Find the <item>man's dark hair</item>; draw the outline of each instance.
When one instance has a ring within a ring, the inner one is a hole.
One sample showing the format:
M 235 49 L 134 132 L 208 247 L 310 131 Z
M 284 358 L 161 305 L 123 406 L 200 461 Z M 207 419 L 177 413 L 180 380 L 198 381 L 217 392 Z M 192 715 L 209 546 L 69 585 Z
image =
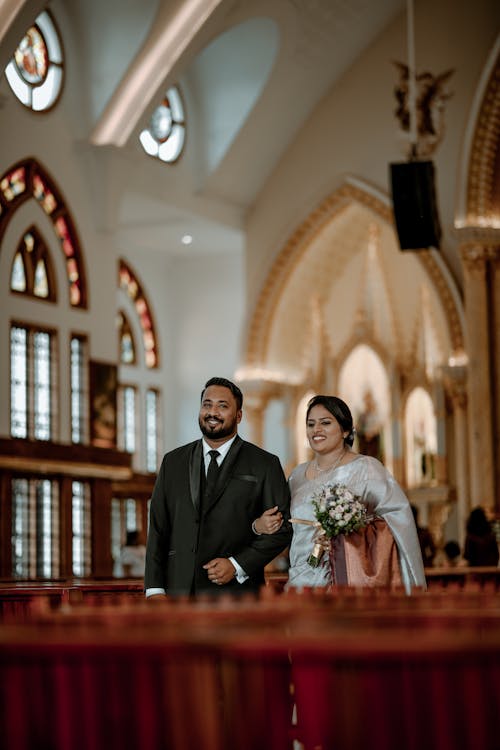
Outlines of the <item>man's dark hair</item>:
M 228 388 L 230 390 L 236 401 L 238 411 L 242 409 L 243 401 L 243 395 L 241 391 L 238 386 L 228 379 L 221 377 L 212 377 L 206 382 L 204 387 L 201 393 L 201 401 L 203 400 L 203 396 L 207 388 L 211 386 L 220 386 Z

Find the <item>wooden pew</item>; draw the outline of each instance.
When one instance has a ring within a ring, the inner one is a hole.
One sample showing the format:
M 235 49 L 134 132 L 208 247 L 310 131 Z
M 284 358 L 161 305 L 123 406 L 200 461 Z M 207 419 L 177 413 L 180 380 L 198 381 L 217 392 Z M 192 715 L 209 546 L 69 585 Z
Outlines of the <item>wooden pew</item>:
M 6 750 L 93 748 L 203 750 L 291 750 L 293 739 L 303 742 L 305 750 L 374 746 L 386 750 L 427 747 L 431 750 L 465 750 L 472 730 L 486 747 L 498 725 L 500 686 L 500 602 L 498 594 L 482 590 L 469 592 L 421 592 L 411 597 L 392 591 L 366 590 L 306 591 L 282 595 L 265 588 L 260 598 L 187 601 L 131 599 L 120 604 L 77 602 L 60 609 L 41 611 L 24 625 L 0 625 L 0 736 L 6 739 Z M 291 721 L 295 704 L 299 723 Z M 414 726 L 420 720 L 429 726 Z
M 58 581 L 0 581 L 0 622 L 21 622 L 42 611 L 58 609 L 65 605 L 86 601 L 91 601 L 95 604 L 114 602 L 118 603 L 123 600 L 136 597 L 143 599 L 143 582 L 136 579 L 126 580 L 109 579 L 100 581 L 94 580 L 66 579 Z

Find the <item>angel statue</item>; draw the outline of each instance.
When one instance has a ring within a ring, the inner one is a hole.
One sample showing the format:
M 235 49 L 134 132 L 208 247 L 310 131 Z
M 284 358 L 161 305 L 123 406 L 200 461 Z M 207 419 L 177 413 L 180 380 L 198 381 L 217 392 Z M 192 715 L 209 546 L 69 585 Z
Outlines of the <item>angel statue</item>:
M 426 157 L 432 154 L 444 136 L 444 110 L 445 102 L 452 97 L 453 93 L 446 90 L 446 84 L 455 71 L 451 69 L 441 74 L 436 76 L 428 72 L 417 74 L 415 79 L 416 99 L 415 103 L 417 126 L 417 138 L 416 151 L 408 156 Z M 403 63 L 392 61 L 401 75 L 394 91 L 397 104 L 395 114 L 404 133 L 408 133 L 410 129 L 409 86 L 409 67 Z

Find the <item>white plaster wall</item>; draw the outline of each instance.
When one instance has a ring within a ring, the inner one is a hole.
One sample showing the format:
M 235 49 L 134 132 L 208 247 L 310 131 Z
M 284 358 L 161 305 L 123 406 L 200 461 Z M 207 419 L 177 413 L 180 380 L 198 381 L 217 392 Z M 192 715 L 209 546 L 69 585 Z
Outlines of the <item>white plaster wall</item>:
M 150 300 L 160 347 L 160 370 L 153 376 L 162 392 L 163 430 L 163 447 L 165 451 L 199 437 L 198 418 L 201 388 L 212 375 L 233 378 L 239 363 L 242 320 L 244 316 L 244 299 L 243 252 L 241 247 L 235 247 L 234 252 L 209 255 L 192 253 L 187 247 L 185 255 L 168 258 L 162 256 L 160 252 L 128 253 L 125 257 L 136 271 Z M 240 433 L 245 436 L 245 426 L 242 422 Z
M 172 296 L 172 325 L 175 329 L 174 346 L 171 354 L 172 368 L 175 372 L 174 391 L 164 394 L 170 405 L 171 416 L 167 414 L 170 435 L 180 444 L 199 437 L 198 418 L 201 388 L 212 375 L 233 378 L 239 363 L 242 319 L 244 315 L 244 297 L 243 252 L 235 250 L 234 254 L 188 256 L 184 259 L 176 258 L 173 264 L 170 285 Z M 244 423 L 240 433 L 245 434 Z

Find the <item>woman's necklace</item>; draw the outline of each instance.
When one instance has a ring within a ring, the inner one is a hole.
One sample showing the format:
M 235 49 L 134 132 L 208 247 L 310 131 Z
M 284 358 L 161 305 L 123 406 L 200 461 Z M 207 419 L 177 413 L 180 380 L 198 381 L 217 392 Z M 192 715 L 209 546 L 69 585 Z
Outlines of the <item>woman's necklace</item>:
M 315 459 L 314 464 L 314 469 L 317 475 L 324 472 L 332 470 L 338 467 L 346 453 L 346 450 L 344 449 L 337 460 L 331 465 L 323 468 L 321 468 L 318 464 L 317 458 Z

